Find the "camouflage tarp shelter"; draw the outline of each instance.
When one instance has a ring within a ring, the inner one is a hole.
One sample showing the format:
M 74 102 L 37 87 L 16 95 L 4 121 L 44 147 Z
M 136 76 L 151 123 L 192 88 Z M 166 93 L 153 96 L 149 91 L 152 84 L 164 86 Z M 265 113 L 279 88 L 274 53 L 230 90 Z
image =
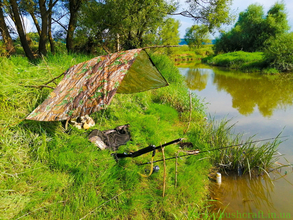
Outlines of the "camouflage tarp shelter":
M 104 108 L 110 103 L 115 93 L 132 93 L 145 91 L 162 87 L 168 85 L 168 83 L 154 65 L 147 53 L 142 49 L 135 49 L 116 53 L 97 57 L 85 62 L 73 66 L 66 71 L 62 80 L 43 103 L 36 108 L 26 119 L 41 121 L 59 121 L 91 114 Z

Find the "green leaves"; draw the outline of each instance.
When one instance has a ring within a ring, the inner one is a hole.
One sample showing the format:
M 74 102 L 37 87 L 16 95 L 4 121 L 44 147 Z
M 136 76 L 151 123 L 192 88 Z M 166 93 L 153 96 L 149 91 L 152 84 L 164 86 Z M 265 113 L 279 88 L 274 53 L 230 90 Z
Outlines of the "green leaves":
M 194 25 L 190 28 L 188 28 L 184 38 L 187 43 L 189 47 L 194 47 L 198 48 L 204 43 L 210 43 L 211 41 L 209 38 L 209 31 L 207 26 L 203 25 L 199 26 L 200 25 Z
M 275 68 L 281 71 L 292 71 L 293 69 L 293 33 L 286 33 L 282 35 L 277 36 L 279 37 L 277 38 L 272 39 L 268 41 L 267 42 L 267 46 L 264 52 L 265 58 L 268 63 L 270 63 L 271 67 Z
M 215 49 L 216 53 L 221 52 L 231 52 L 241 50 L 249 52 L 262 51 L 266 47 L 265 42 L 271 38 L 277 38 L 281 34 L 286 33 L 289 29 L 287 18 L 285 11 L 285 5 L 283 4 L 277 3 L 271 7 L 266 16 L 265 15 L 263 10 L 263 6 L 256 4 L 249 5 L 247 9 L 239 14 L 239 17 L 237 22 L 232 30 L 221 35 L 220 39 L 218 39 L 215 45 Z

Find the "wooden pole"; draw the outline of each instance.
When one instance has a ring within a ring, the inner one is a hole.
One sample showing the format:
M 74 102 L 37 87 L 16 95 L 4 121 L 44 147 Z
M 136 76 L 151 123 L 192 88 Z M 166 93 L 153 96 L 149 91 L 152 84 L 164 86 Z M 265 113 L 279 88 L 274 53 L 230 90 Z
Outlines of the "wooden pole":
M 178 172 L 177 168 L 178 164 L 178 153 L 176 153 L 175 167 L 175 189 L 177 186 L 177 178 Z
M 165 195 L 166 181 L 166 165 L 165 160 L 164 147 L 162 149 L 163 160 L 164 162 L 164 175 L 163 179 L 164 177 L 163 182 L 163 198 Z
M 184 132 L 184 134 L 186 134 L 190 126 L 192 113 L 192 98 L 190 90 L 189 93 L 189 100 L 190 98 L 189 102 L 190 106 L 189 112 L 190 110 L 189 115 L 189 120 L 187 128 Z

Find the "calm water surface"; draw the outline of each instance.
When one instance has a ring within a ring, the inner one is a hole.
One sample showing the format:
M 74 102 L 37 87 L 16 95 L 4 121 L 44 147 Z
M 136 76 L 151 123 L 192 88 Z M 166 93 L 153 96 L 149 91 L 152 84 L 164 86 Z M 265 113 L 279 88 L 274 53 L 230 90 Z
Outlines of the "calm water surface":
M 203 100 L 207 103 L 207 112 L 217 120 L 225 119 L 231 119 L 231 124 L 236 123 L 235 128 L 235 132 L 244 133 L 244 137 L 255 135 L 254 140 L 276 137 L 282 131 L 282 136 L 287 136 L 286 141 L 280 144 L 279 148 L 279 152 L 285 155 L 278 160 L 283 164 L 293 163 L 293 77 L 252 76 L 199 64 L 191 68 L 179 68 L 180 72 L 186 79 L 186 83 L 190 90 L 197 94 Z M 222 174 L 222 184 L 219 186 L 215 184 L 214 191 L 215 199 L 219 200 L 218 205 L 221 209 L 226 209 L 224 219 L 231 219 L 234 217 L 238 219 L 260 219 L 264 218 L 271 219 L 285 217 L 288 219 L 293 219 L 293 169 L 290 167 L 285 167 L 270 173 L 270 178 L 265 175 L 261 177 L 251 179 L 245 176 L 226 175 Z

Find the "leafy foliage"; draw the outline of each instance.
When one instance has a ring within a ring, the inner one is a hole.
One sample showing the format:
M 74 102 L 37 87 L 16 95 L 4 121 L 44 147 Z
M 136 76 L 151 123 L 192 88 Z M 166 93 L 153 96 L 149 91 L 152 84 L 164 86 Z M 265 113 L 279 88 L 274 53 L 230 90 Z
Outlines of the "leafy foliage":
M 280 35 L 276 38 L 271 39 L 267 42 L 267 46 L 265 50 L 264 51 L 264 55 L 267 63 L 272 67 L 277 69 L 281 71 L 292 71 L 293 69 L 293 33 L 287 33 Z
M 240 13 L 238 20 L 233 28 L 228 32 L 221 34 L 220 38 L 216 40 L 215 49 L 216 53 L 223 52 L 229 52 L 241 50 L 249 52 L 260 51 L 264 50 L 265 42 L 271 38 L 275 38 L 279 35 L 288 31 L 289 29 L 287 18 L 285 11 L 285 5 L 281 3 L 275 3 L 268 12 L 266 16 L 264 16 L 263 8 L 261 5 L 255 4 L 250 5 L 245 11 Z
M 219 29 L 222 24 L 230 24 L 230 23 L 233 19 L 233 17 L 229 15 L 230 6 L 232 2 L 231 0 L 189 0 L 185 1 L 189 4 L 189 10 L 186 10 L 180 13 L 176 13 L 193 19 L 196 21 L 208 27 L 209 31 L 212 31 L 216 29 Z
M 184 38 L 188 45 L 188 46 L 192 47 L 199 48 L 204 44 L 210 43 L 211 41 L 209 38 L 209 34 L 208 27 L 207 27 L 204 25 L 198 26 L 200 25 L 193 25 L 192 27 L 187 29 Z
M 107 0 L 102 3 L 95 1 L 89 1 L 83 5 L 79 22 L 78 34 L 80 38 L 85 40 L 86 35 L 89 39 L 86 43 L 102 45 L 112 51 L 117 49 L 118 40 L 123 49 L 131 49 L 145 46 L 148 40 L 147 39 L 148 34 L 154 34 L 160 25 L 164 23 L 164 19 L 167 14 L 175 10 L 173 5 L 167 3 L 163 0 L 156 1 L 152 0 L 142 1 L 125 1 L 121 0 L 117 1 L 111 0 Z M 165 20 L 168 26 L 171 20 Z

